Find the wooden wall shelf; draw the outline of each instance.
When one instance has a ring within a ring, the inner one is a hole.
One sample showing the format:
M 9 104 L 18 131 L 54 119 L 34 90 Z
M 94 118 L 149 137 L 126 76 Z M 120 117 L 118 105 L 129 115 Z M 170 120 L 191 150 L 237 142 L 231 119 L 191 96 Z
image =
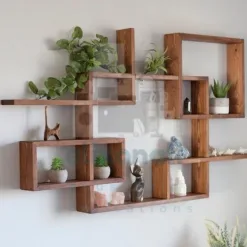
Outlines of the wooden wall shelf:
M 75 106 L 75 139 L 54 141 L 26 141 L 20 142 L 20 188 L 24 190 L 36 191 L 41 190 L 62 189 L 76 187 L 76 211 L 87 213 L 96 213 L 150 206 L 207 198 L 209 194 L 209 162 L 246 159 L 247 155 L 237 155 L 213 157 L 208 157 L 209 137 L 209 119 L 232 118 L 245 118 L 244 75 L 244 40 L 242 39 L 194 34 L 176 33 L 164 35 L 164 48 L 168 47 L 168 56 L 172 59 L 168 61 L 169 75 L 158 75 L 136 74 L 135 67 L 135 44 L 134 29 L 130 28 L 116 31 L 117 48 L 119 63 L 125 65 L 127 73 L 91 72 L 87 84 L 83 90 L 77 90 L 74 100 L 46 100 L 24 99 L 9 99 L 1 100 L 1 105 L 19 105 L 36 106 L 40 105 L 63 106 Z M 191 120 L 191 136 L 192 158 L 180 160 L 157 159 L 152 161 L 152 198 L 146 198 L 143 202 L 135 203 L 127 201 L 122 205 L 111 205 L 107 207 L 95 207 L 94 202 L 94 185 L 114 183 L 119 183 L 125 181 L 125 140 L 121 138 L 93 138 L 93 106 L 108 105 L 132 105 L 136 103 L 136 94 L 135 90 L 136 80 L 151 80 L 164 82 L 165 105 L 164 116 L 168 119 L 186 119 Z M 227 45 L 227 80 L 234 84 L 229 91 L 230 107 L 230 114 L 224 115 L 210 115 L 209 110 L 209 78 L 205 76 L 182 76 L 182 41 L 210 42 L 223 44 Z M 37 148 L 44 147 L 61 147 L 64 146 L 75 146 L 76 156 L 76 178 L 63 184 L 45 183 L 39 183 L 37 173 Z M 170 168 L 171 164 L 192 164 L 192 192 L 184 197 L 175 197 L 170 194 Z M 107 146 L 108 161 L 112 172 L 110 178 L 99 180 L 94 178 L 94 167 L 93 146 L 98 144 Z M 117 100 L 93 100 L 93 82 L 94 78 L 117 79 Z M 183 115 L 183 83 L 191 82 L 191 93 L 192 115 Z

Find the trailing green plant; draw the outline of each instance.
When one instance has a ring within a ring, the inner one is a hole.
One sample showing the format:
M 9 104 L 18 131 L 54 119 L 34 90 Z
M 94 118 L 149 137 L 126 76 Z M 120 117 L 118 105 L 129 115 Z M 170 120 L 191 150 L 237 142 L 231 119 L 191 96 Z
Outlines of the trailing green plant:
M 30 81 L 28 83 L 29 88 L 39 99 L 44 98 L 49 99 L 55 99 L 69 92 L 74 94 L 76 88 L 83 89 L 87 81 L 89 76 L 89 72 L 95 69 L 100 67 L 114 73 L 125 73 L 126 70 L 124 65 L 120 64 L 120 65 L 117 64 L 118 60 L 117 52 L 108 42 L 108 38 L 100 34 L 96 34 L 96 38 L 89 41 L 83 40 L 83 32 L 81 28 L 77 26 L 73 31 L 70 39 L 61 39 L 56 42 L 56 44 L 59 48 L 67 51 L 69 56 L 69 64 L 65 67 L 66 75 L 61 78 L 48 77 L 44 83 L 45 89 L 40 89 L 36 86 L 34 82 Z
M 96 156 L 95 161 L 95 167 L 108 167 L 108 165 L 107 161 L 105 157 L 101 155 L 97 155 L 99 156 Z
M 145 63 L 144 74 L 151 73 L 156 74 L 160 71 L 163 71 L 166 75 L 167 71 L 166 66 L 166 61 L 171 59 L 170 58 L 170 57 L 166 55 L 168 48 L 166 48 L 164 52 L 162 52 L 157 49 L 155 44 L 153 44 L 154 46 L 154 48 L 149 50 L 149 52 L 147 56 L 146 55 Z
M 51 170 L 56 170 L 56 171 L 60 170 L 64 170 L 63 163 L 62 159 L 58 157 L 54 157 L 56 158 L 53 158 L 51 168 Z
M 241 235 L 240 231 L 240 227 L 237 219 L 237 224 L 230 230 L 229 230 L 227 225 L 225 222 L 224 227 L 220 227 L 218 224 L 213 221 L 209 220 L 206 220 L 206 224 L 208 237 L 208 242 L 210 246 L 211 247 L 246 247 L 247 245 L 247 239 L 246 234 L 242 235 Z
M 224 98 L 226 97 L 229 90 L 231 86 L 231 84 L 230 83 L 226 83 L 226 84 L 222 82 L 221 84 L 217 79 L 216 81 L 214 78 L 214 83 L 215 84 L 211 85 L 211 89 L 213 93 L 216 98 Z

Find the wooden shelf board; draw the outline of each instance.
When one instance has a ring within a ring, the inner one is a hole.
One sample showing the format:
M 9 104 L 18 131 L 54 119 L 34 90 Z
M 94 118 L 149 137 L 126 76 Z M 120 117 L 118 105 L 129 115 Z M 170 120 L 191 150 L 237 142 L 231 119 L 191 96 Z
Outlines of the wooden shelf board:
M 92 77 L 95 78 L 106 78 L 111 79 L 109 78 L 116 79 L 131 79 L 135 77 L 136 76 L 128 73 L 115 73 L 105 72 L 101 72 L 95 71 L 97 72 L 91 72 Z
M 109 144 L 120 143 L 124 142 L 124 138 L 113 138 L 109 137 L 111 138 L 102 138 L 84 139 L 72 139 L 54 140 L 50 140 L 46 141 L 42 140 L 28 141 L 21 141 L 21 143 L 31 143 L 37 147 L 41 147 L 58 146 L 76 146 L 80 145 L 99 144 Z
M 10 99 L 12 100 L 6 99 L 8 100 L 1 100 L 1 105 L 43 105 L 51 105 L 64 106 L 68 106 L 85 105 L 90 105 L 91 103 L 90 101 L 86 100 L 48 100 L 22 99 Z
M 213 119 L 230 118 L 242 118 L 246 117 L 242 114 L 187 114 L 189 115 L 184 115 L 180 118 L 183 119 Z
M 183 81 L 208 81 L 209 78 L 206 76 L 184 76 L 182 77 Z
M 147 80 L 170 80 L 168 81 L 173 80 L 178 80 L 178 76 L 170 75 L 151 75 L 141 74 L 137 74 L 136 77 L 136 79 Z
M 122 178 L 109 178 L 107 179 L 97 179 L 90 181 L 69 180 L 65 183 L 48 183 L 50 182 L 43 183 L 39 183 L 37 189 L 38 190 L 45 190 L 60 189 L 69 188 L 80 187 L 97 185 L 115 183 L 119 183 L 124 182 L 124 179 Z
M 179 197 L 173 196 L 169 199 L 145 198 L 143 202 L 134 202 L 126 201 L 124 204 L 120 205 L 110 205 L 106 207 L 99 207 L 95 206 L 94 211 L 93 209 L 92 213 L 111 212 L 109 211 L 123 210 L 127 209 L 138 208 L 142 207 L 160 205 L 170 203 L 182 202 L 185 201 L 194 200 L 206 198 L 209 197 L 205 194 L 200 194 L 188 193 L 188 195 L 183 197 Z
M 158 162 L 162 162 L 164 161 L 169 163 L 170 164 L 189 164 L 205 162 L 212 162 L 221 161 L 234 160 L 243 159 L 247 159 L 247 154 L 235 154 L 233 155 L 224 155 L 220 156 L 200 157 L 193 157 L 185 159 L 177 160 L 165 159 L 167 158 L 157 160 Z
M 183 33 L 178 33 L 181 37 L 182 40 L 185 41 L 203 42 L 213 43 L 228 44 L 239 44 L 244 42 L 244 39 L 235 38 L 223 37 L 218 36 L 204 35 L 195 34 Z
M 135 101 L 129 100 L 93 100 L 93 105 L 116 105 L 114 106 L 119 105 L 135 105 L 136 103 Z

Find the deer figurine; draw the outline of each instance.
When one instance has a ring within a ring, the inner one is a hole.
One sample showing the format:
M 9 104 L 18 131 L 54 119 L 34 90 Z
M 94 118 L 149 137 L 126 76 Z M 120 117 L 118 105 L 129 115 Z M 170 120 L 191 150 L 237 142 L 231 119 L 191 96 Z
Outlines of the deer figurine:
M 45 106 L 45 124 L 44 139 L 46 142 L 49 138 L 49 137 L 53 136 L 57 139 L 55 140 L 59 140 L 59 137 L 60 125 L 58 122 L 55 127 L 51 129 L 51 128 L 48 127 L 47 118 L 47 106 Z

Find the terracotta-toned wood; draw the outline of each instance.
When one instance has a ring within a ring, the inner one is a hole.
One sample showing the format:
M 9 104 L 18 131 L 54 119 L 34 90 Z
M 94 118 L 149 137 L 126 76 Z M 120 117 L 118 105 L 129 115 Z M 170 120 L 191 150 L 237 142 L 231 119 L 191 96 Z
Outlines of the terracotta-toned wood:
M 243 159 L 247 159 L 247 154 L 237 154 L 233 155 L 225 155 L 214 157 L 215 156 L 209 157 L 193 157 L 185 159 L 179 160 L 172 160 L 164 158 L 165 159 L 159 159 L 160 162 L 166 162 L 166 161 L 170 164 L 190 164 L 204 162 L 212 162 L 223 161 L 234 160 Z
M 141 202 L 133 202 L 127 201 L 122 205 L 110 205 L 106 207 L 95 207 L 92 213 L 98 213 L 114 211 L 119 210 L 125 210 L 129 209 L 136 208 L 151 206 L 180 202 L 208 198 L 208 195 L 204 194 L 202 194 L 188 193 L 187 196 L 181 197 L 177 197 L 173 196 L 172 195 L 170 199 L 165 199 L 147 198 L 143 200 L 145 201 Z
M 112 143 L 107 145 L 108 161 L 108 163 L 111 168 L 111 175 L 112 177 L 123 178 L 125 179 L 126 175 L 125 174 L 125 142 L 123 139 L 121 143 Z
M 54 128 L 50 128 L 48 125 L 47 109 L 47 106 L 45 106 L 45 125 L 44 136 L 44 140 L 46 141 L 51 137 L 55 137 L 56 140 L 59 140 L 59 133 L 60 129 L 60 125 L 58 122 Z
M 204 162 L 202 163 L 192 164 L 192 189 L 193 193 L 203 193 L 208 195 L 209 193 L 209 164 L 208 162 Z
M 135 46 L 134 35 L 134 31 L 133 27 L 128 29 L 121 30 L 117 30 L 116 34 L 117 42 L 117 50 L 118 54 L 119 64 L 124 64 L 126 68 L 126 72 L 128 73 L 135 74 Z M 135 82 L 135 76 L 133 75 L 134 76 L 129 79 L 119 79 L 118 82 L 118 100 L 126 100 L 135 102 L 136 101 Z
M 203 82 L 201 81 L 208 82 L 208 80 L 209 78 L 205 76 L 184 76 L 182 77 L 183 81 L 192 81 L 190 82 L 195 81 L 200 81 Z
M 197 114 L 209 114 L 209 85 L 208 81 L 191 81 L 191 99 L 192 113 Z
M 213 43 L 228 44 L 234 44 L 243 43 L 243 39 L 235 38 L 223 37 L 207 35 L 192 34 L 184 33 L 178 33 L 178 35 L 180 35 L 182 39 L 182 40 L 186 41 L 203 42 Z
M 158 80 L 163 81 L 168 80 L 170 81 L 174 80 L 178 80 L 178 76 L 172 75 L 160 75 L 156 74 L 152 75 L 146 74 L 137 74 L 136 77 L 136 79 L 147 80 Z
M 43 100 L 25 99 L 8 99 L 4 100 L 1 100 L 1 105 L 40 105 L 44 106 L 47 105 L 66 106 L 85 105 L 90 105 L 91 103 L 90 101 L 86 100 L 82 101 L 76 100 Z
M 242 43 L 236 44 L 231 44 L 227 45 L 227 79 L 232 85 L 229 91 L 228 96 L 230 100 L 230 113 L 240 114 L 244 115 L 245 113 L 245 95 L 244 68 L 244 41 L 240 42 Z
M 95 71 L 97 72 L 90 72 L 92 76 L 92 78 L 107 78 L 111 79 L 109 78 L 116 79 L 131 79 L 135 77 L 135 75 L 128 73 L 117 73 L 105 72 L 101 72 Z
M 160 162 L 156 160 L 155 159 L 152 163 L 152 196 L 153 198 L 168 199 L 170 198 L 170 164 L 169 166 L 168 162 Z
M 39 183 L 37 189 L 38 190 L 46 190 L 61 189 L 68 188 L 81 187 L 94 185 L 98 185 L 114 183 L 120 183 L 124 182 L 124 179 L 122 178 L 116 178 L 110 177 L 106 179 L 97 179 L 89 181 L 82 181 L 74 179 L 75 180 L 69 180 L 65 182 L 67 183 Z
M 37 168 L 37 156 L 36 147 L 32 143 L 20 142 L 19 145 L 20 168 L 20 188 L 23 190 L 28 190 L 35 191 L 37 188 L 38 183 Z
M 92 101 L 93 105 L 117 105 L 115 106 L 120 105 L 135 105 L 135 101 L 132 100 L 133 97 L 131 97 L 131 100 L 125 100 L 125 97 L 119 97 L 123 100 L 94 100 Z M 129 99 L 128 95 L 126 98 Z
M 170 34 L 164 36 L 164 45 L 165 49 L 168 48 L 167 54 L 171 59 L 172 60 L 168 60 L 167 65 L 168 73 L 172 75 L 178 76 L 178 80 L 177 81 L 171 80 L 167 80 L 165 83 L 164 91 L 165 97 L 164 96 L 165 103 L 164 101 L 165 109 L 165 118 L 180 118 L 182 114 L 182 41 L 181 37 L 177 34 Z
M 211 114 L 191 114 L 187 115 L 184 115 L 180 118 L 185 119 L 214 119 L 231 118 L 242 118 L 246 117 L 242 114 L 213 114 L 215 115 Z

